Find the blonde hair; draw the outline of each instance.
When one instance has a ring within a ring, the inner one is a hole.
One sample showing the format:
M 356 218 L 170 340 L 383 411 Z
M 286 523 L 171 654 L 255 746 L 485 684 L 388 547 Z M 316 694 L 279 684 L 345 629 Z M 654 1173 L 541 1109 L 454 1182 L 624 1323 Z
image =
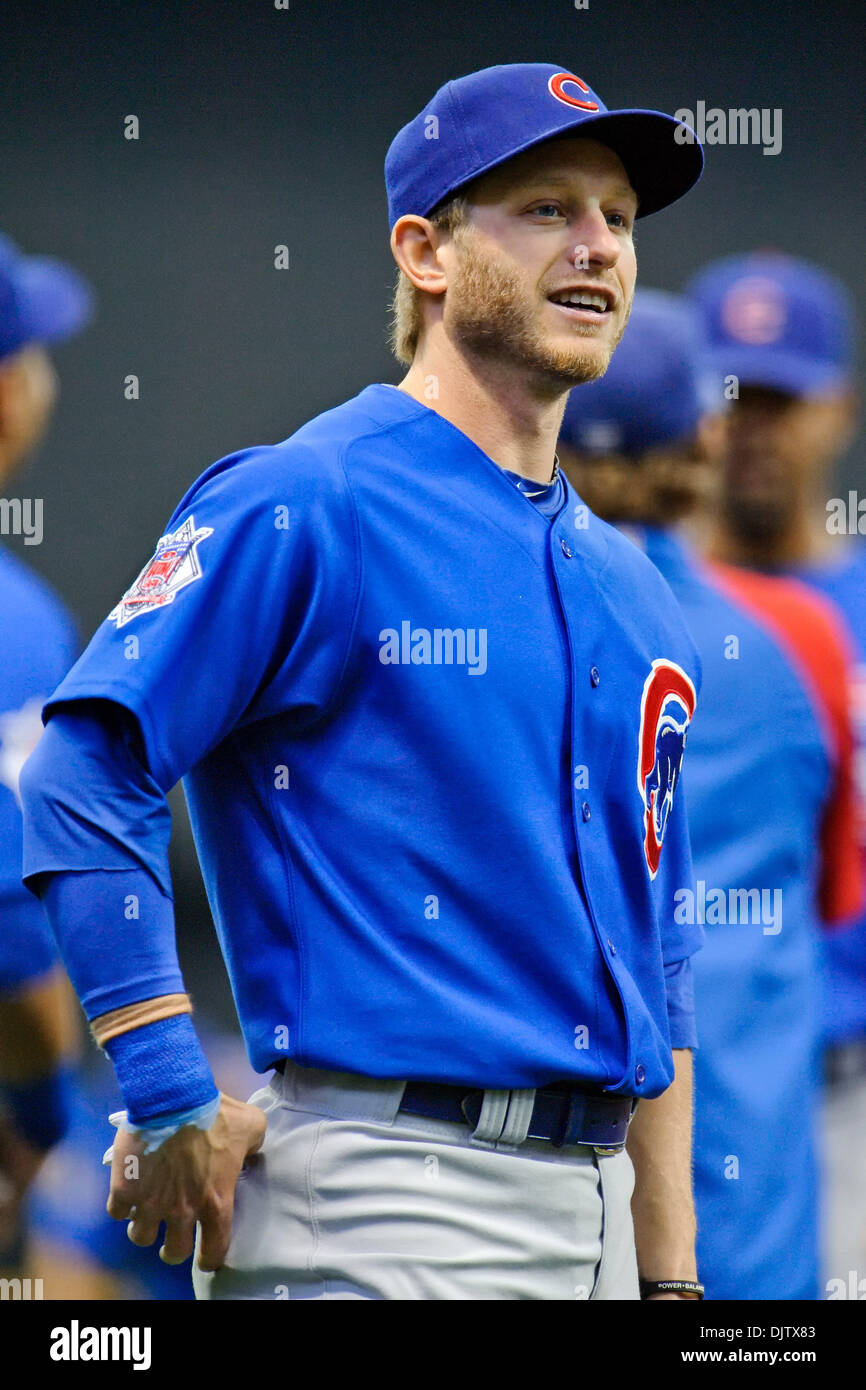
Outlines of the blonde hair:
M 391 302 L 390 343 L 391 350 L 398 360 L 406 366 L 411 365 L 416 351 L 424 320 L 423 315 L 424 292 L 417 289 L 399 268 Z M 464 196 L 458 194 L 428 215 L 428 219 L 436 229 L 450 236 L 466 222 L 468 202 Z

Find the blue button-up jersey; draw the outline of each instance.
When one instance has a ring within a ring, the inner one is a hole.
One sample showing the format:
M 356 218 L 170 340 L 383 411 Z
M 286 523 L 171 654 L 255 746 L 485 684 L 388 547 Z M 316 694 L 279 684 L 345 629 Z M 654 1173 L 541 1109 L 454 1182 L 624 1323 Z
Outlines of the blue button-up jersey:
M 678 776 L 699 680 L 698 658 L 676 603 L 658 572 L 627 540 L 590 514 L 568 484 L 556 519 L 547 520 L 483 451 L 437 412 L 382 383 L 311 421 L 281 445 L 249 449 L 216 463 L 188 490 L 146 565 L 48 705 L 47 715 L 69 700 L 108 697 L 131 711 L 139 723 L 151 773 L 164 790 L 183 778 L 203 874 L 253 1066 L 262 1071 L 287 1055 L 307 1066 L 498 1087 L 530 1087 L 565 1077 L 595 1081 L 625 1094 L 657 1095 L 673 1078 L 663 967 L 689 957 L 702 942 L 701 926 L 676 922 L 674 894 L 691 883 L 690 853 Z M 28 873 L 76 866 L 54 862 L 36 839 L 28 854 Z

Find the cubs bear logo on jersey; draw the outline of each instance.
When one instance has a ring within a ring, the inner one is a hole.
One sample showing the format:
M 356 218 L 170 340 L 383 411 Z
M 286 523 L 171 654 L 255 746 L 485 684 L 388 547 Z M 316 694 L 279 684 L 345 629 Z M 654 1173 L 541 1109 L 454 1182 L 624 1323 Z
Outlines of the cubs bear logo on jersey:
M 203 527 L 196 529 L 192 514 L 177 530 L 160 538 L 152 558 L 107 617 L 120 628 L 144 612 L 172 603 L 177 593 L 202 575 L 197 553 L 198 542 L 213 534 L 213 528 Z
M 645 682 L 642 695 L 637 774 L 637 783 L 644 807 L 644 852 L 651 879 L 657 874 L 664 834 L 682 764 L 688 726 L 695 709 L 696 691 L 692 681 L 680 666 L 666 659 L 656 659 Z

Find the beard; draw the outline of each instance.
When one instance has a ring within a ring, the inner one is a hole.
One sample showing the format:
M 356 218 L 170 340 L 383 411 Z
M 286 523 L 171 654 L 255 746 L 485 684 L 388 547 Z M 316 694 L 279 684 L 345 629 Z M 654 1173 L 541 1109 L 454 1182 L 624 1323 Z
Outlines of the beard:
M 732 533 L 748 544 L 763 545 L 776 543 L 787 531 L 795 509 L 786 501 L 781 499 L 776 501 L 745 499 L 728 494 L 723 500 L 723 514 Z
M 721 497 L 723 514 L 732 533 L 750 545 L 776 544 L 794 522 L 798 511 L 796 488 L 786 484 L 785 475 L 788 471 L 780 461 L 771 459 L 763 461 L 767 472 L 763 486 L 746 488 L 739 481 L 740 460 L 737 455 L 727 460 L 723 471 Z
M 627 323 L 627 314 L 613 343 L 603 345 L 589 325 L 572 325 L 573 344 L 557 346 L 539 325 L 540 305 L 511 262 L 486 248 L 473 229 L 462 226 L 454 234 L 460 249 L 457 273 L 446 294 L 444 321 L 448 336 L 469 353 L 478 357 L 512 364 L 548 381 L 555 392 L 603 377 Z

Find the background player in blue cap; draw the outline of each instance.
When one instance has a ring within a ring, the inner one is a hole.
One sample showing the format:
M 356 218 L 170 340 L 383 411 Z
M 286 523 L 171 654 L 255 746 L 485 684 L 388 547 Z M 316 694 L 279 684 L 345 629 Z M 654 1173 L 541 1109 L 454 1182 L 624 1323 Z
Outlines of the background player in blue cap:
M 721 498 L 707 542 L 714 554 L 737 565 L 794 574 L 832 599 L 849 625 L 857 657 L 852 686 L 861 803 L 866 806 L 866 542 L 866 503 L 834 486 L 834 467 L 852 439 L 856 417 L 854 381 L 854 314 L 848 294 L 836 277 L 810 262 L 777 253 L 762 252 L 728 258 L 706 267 L 688 287 L 709 339 L 714 394 L 732 396 L 728 442 L 723 461 Z M 823 1028 L 827 1049 L 826 1155 L 830 1173 L 827 1275 L 847 1285 L 849 1270 L 866 1279 L 866 993 L 866 916 L 853 931 L 828 936 L 822 954 L 825 977 Z M 861 842 L 866 853 L 866 817 L 861 819 Z
M 555 444 L 569 387 L 603 373 L 628 319 L 635 274 L 632 222 L 686 192 L 702 171 L 701 148 L 674 139 L 679 124 L 658 112 L 609 112 L 582 78 L 544 63 L 488 69 L 447 84 L 393 142 L 385 162 L 392 249 L 406 283 L 395 312 L 399 354 L 412 363 L 400 387 L 376 383 L 275 446 L 250 449 L 217 462 L 188 490 L 147 563 L 47 706 L 48 728 L 24 775 L 27 879 L 41 894 L 97 1040 L 110 1052 L 126 1108 L 114 1146 L 109 1211 L 149 1246 L 166 1220 L 164 1259 L 183 1262 L 201 1223 L 195 1290 L 211 1298 L 615 1298 L 658 1297 L 697 1297 L 690 1174 L 692 1016 L 689 963 L 702 931 L 673 921 L 673 889 L 691 880 L 687 830 L 676 787 L 700 673 L 678 608 L 652 566 L 614 531 L 584 516 L 555 462 Z M 173 943 L 165 793 L 181 776 L 251 1062 L 276 1075 L 250 1106 L 219 1096 L 195 1033 Z
M 68 1067 L 74 1042 L 76 1011 L 43 912 L 21 884 L 22 826 L 18 792 L 19 771 L 41 734 L 40 706 L 75 659 L 79 645 L 70 616 L 44 582 L 7 549 L 0 549 L 0 916 L 0 1267 L 17 1269 L 21 1256 L 20 1202 L 47 1149 L 64 1133 L 69 1113 Z M 78 273 L 54 260 L 24 256 L 9 239 L 0 235 L 0 490 L 10 504 L 9 487 L 48 426 L 57 391 L 56 376 L 45 345 L 67 337 L 83 326 L 90 314 L 90 292 Z M 31 542 L 40 540 L 42 522 L 30 508 Z
M 709 1296 L 718 1299 L 795 1299 L 819 1296 L 816 1106 L 818 1087 L 818 928 L 849 919 L 863 901 L 852 779 L 853 738 L 844 698 L 849 651 L 843 628 L 830 606 L 795 581 L 767 579 L 704 565 L 673 525 L 716 506 L 712 487 L 725 430 L 707 414 L 713 397 L 702 374 L 703 348 L 698 318 L 686 301 L 657 291 L 638 291 L 624 338 L 604 379 L 570 396 L 560 440 L 561 460 L 585 501 L 622 525 L 660 569 L 676 594 L 701 655 L 703 682 L 700 710 L 693 723 L 684 778 L 698 894 L 678 898 L 682 913 L 706 922 L 706 945 L 695 961 L 695 993 L 700 1045 L 695 1060 L 695 1178 L 699 1268 Z

